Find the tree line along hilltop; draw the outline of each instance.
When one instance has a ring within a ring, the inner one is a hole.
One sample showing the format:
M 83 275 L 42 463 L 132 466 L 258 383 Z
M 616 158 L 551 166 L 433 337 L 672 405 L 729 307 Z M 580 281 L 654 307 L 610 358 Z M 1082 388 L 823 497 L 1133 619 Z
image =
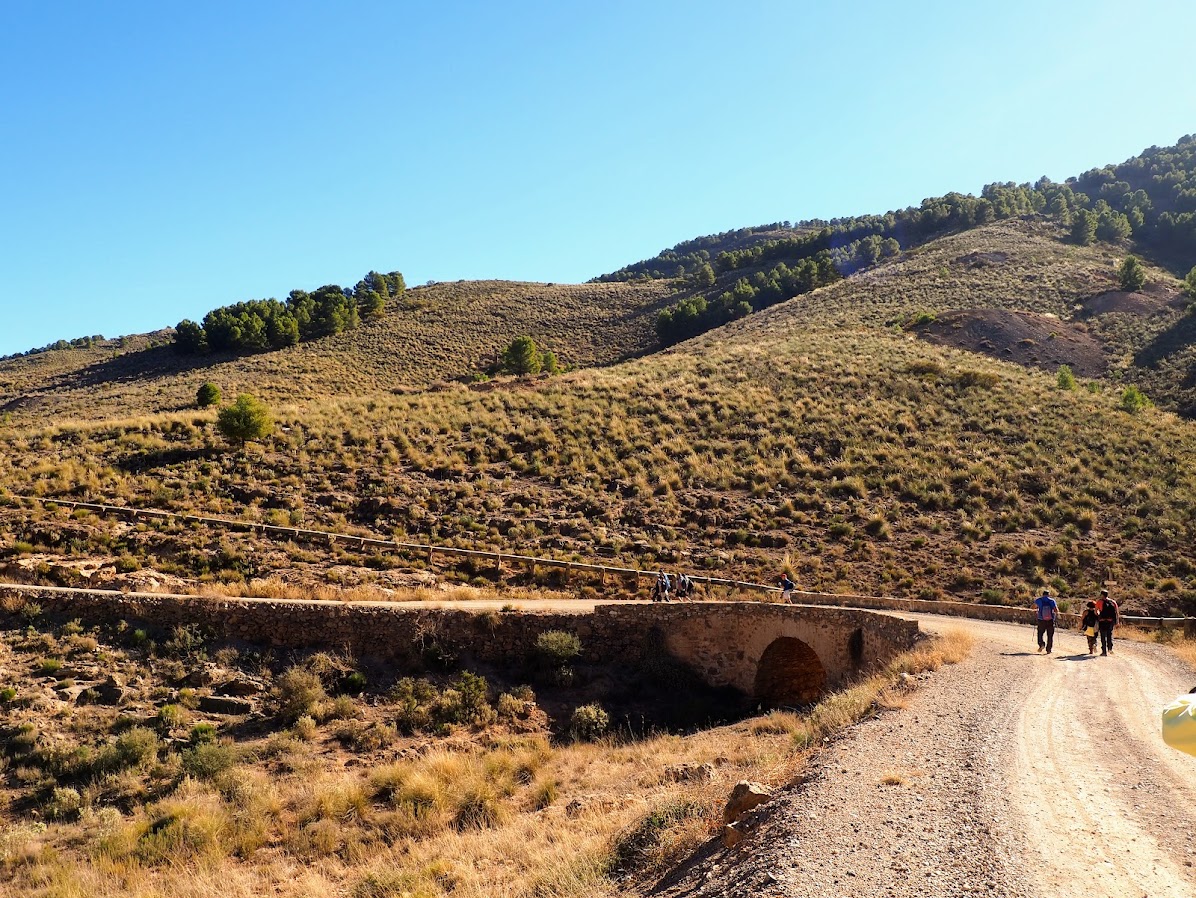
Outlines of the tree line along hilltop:
M 666 346 L 776 303 L 808 292 L 939 236 L 1007 218 L 1031 215 L 1047 216 L 1067 228 L 1074 243 L 1088 246 L 1098 240 L 1113 243 L 1131 238 L 1140 251 L 1170 267 L 1178 275 L 1191 274 L 1192 295 L 1196 291 L 1196 136 L 1188 135 L 1171 148 L 1152 147 L 1121 164 L 1095 168 L 1059 184 L 1045 177 L 1032 184 L 995 183 L 985 186 L 980 197 L 956 193 L 924 200 L 920 206 L 886 213 L 797 223 L 779 222 L 686 241 L 653 257 L 599 277 L 596 281 L 624 281 L 642 279 L 677 279 L 689 287 L 689 294 L 659 314 L 655 327 L 660 341 Z

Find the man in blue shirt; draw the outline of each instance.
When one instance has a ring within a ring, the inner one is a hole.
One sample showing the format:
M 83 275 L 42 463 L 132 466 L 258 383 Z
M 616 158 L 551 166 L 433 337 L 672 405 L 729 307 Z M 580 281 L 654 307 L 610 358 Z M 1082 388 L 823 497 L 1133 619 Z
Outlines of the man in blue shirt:
M 1044 589 L 1042 595 L 1033 601 L 1036 607 L 1038 652 L 1042 653 L 1044 649 L 1044 633 L 1046 638 L 1045 645 L 1045 651 L 1048 655 L 1052 653 L 1055 623 L 1058 613 L 1058 607 L 1056 601 L 1050 596 L 1048 591 Z

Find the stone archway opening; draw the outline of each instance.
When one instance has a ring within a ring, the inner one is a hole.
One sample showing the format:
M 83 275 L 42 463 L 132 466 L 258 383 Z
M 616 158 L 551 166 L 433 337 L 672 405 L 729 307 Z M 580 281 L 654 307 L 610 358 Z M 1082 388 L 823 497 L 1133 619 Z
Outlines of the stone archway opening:
M 812 648 L 801 640 L 790 637 L 779 637 L 768 645 L 760 658 L 755 679 L 754 697 L 767 704 L 775 706 L 796 706 L 808 704 L 818 700 L 825 688 L 827 676 L 824 666 Z

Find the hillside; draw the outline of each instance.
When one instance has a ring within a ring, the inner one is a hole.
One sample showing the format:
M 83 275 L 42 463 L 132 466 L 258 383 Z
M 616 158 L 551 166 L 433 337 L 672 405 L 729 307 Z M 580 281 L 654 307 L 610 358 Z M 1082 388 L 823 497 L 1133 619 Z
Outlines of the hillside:
M 408 290 L 401 300 L 389 302 L 382 316 L 353 330 L 275 352 L 241 356 L 185 356 L 169 345 L 169 332 L 104 341 L 91 348 L 61 349 L 0 361 L 0 416 L 8 412 L 15 420 L 55 421 L 123 417 L 183 410 L 192 406 L 197 388 L 207 380 L 219 383 L 227 396 L 247 389 L 274 403 L 309 397 L 355 396 L 424 387 L 440 380 L 467 379 L 491 363 L 514 336 L 527 334 L 555 352 L 564 364 L 583 366 L 605 364 L 646 351 L 654 344 L 653 321 L 672 292 L 664 283 L 565 285 L 481 281 L 436 284 Z
M 1133 415 L 1119 408 L 1120 385 L 1105 379 L 1068 393 L 1055 385 L 1054 358 L 1020 347 L 1048 370 L 1011 364 L 990 334 L 990 358 L 944 344 L 954 328 L 904 327 L 919 314 L 949 317 L 973 309 L 1015 312 L 1093 337 L 1111 377 L 1149 375 L 1131 356 L 1175 328 L 1174 280 L 1152 269 L 1153 287 L 1139 300 L 1109 298 L 1112 249 L 1068 245 L 1050 223 L 1012 219 L 953 236 L 655 355 L 540 381 L 508 380 L 396 393 L 381 375 L 369 373 L 319 394 L 326 372 L 300 382 L 289 368 L 322 343 L 275 355 L 291 362 L 271 371 L 268 355 L 227 365 L 262 365 L 236 382 L 276 401 L 280 428 L 265 444 L 237 454 L 213 433 L 213 412 L 177 411 L 157 397 L 138 418 L 64 425 L 40 421 L 0 431 L 6 490 L 221 514 L 518 551 L 613 557 L 628 562 L 771 578 L 787 560 L 806 589 L 1020 602 L 1042 584 L 1070 599 L 1088 595 L 1105 579 L 1117 580 L 1130 608 L 1196 608 L 1196 571 L 1188 550 L 1196 537 L 1196 435 L 1191 424 L 1154 409 Z M 178 576 L 230 582 L 279 574 L 301 583 L 386 584 L 397 562 L 337 547 L 334 552 L 163 526 L 10 509 L 3 512 L 3 542 L 25 554 L 86 555 Z M 115 385 L 118 408 L 133 410 L 145 385 Z M 179 378 L 169 387 L 180 406 L 191 386 Z M 47 563 L 41 576 L 72 581 Z

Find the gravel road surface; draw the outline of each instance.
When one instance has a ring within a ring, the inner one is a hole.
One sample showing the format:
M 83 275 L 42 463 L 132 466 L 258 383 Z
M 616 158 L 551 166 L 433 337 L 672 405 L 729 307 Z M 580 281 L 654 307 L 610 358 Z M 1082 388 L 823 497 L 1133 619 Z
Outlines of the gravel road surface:
M 1053 656 L 1037 654 L 1031 627 L 910 615 L 931 631 L 963 629 L 977 637 L 971 658 L 929 676 L 903 709 L 882 713 L 822 750 L 809 775 L 761 808 L 749 839 L 730 851 L 714 843 L 650 892 L 662 896 L 799 896 L 803 898 L 984 896 L 1193 898 L 1196 889 L 1196 759 L 1165 747 L 1158 732 L 1160 707 L 1196 684 L 1196 674 L 1160 647 L 1119 640 L 1111 657 L 1089 656 L 1082 635 L 1059 632 Z

